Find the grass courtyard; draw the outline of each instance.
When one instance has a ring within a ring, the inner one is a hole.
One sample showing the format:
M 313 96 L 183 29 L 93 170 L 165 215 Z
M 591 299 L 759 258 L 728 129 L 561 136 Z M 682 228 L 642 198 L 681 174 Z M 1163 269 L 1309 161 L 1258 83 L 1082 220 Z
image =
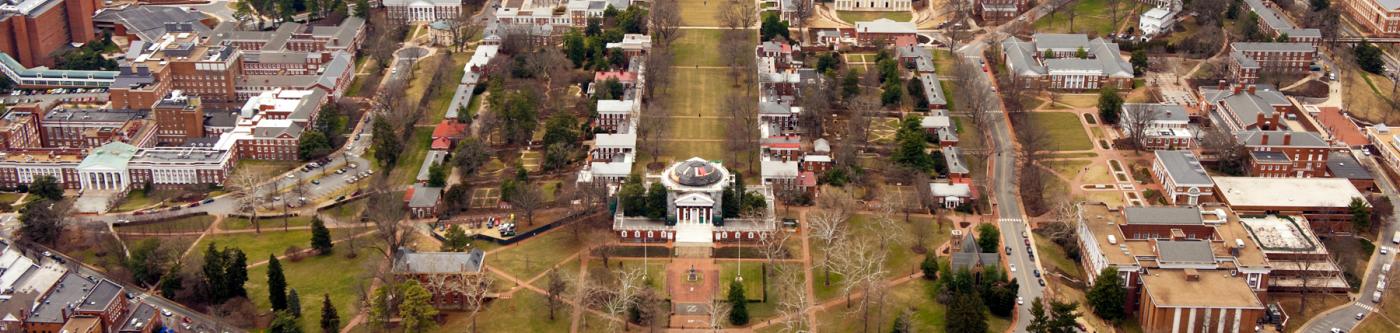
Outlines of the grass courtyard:
M 717 18 L 717 16 L 723 6 L 721 0 L 681 0 L 678 2 L 681 15 L 681 26 L 702 26 L 706 27 L 723 25 Z
M 1126 21 L 1132 21 L 1136 19 L 1136 12 L 1135 8 L 1139 7 L 1136 3 L 1107 0 L 1081 0 L 1072 3 L 1072 7 L 1060 9 L 1055 15 L 1045 15 L 1035 22 L 1033 26 L 1035 31 L 1045 33 L 1083 33 L 1101 36 L 1113 32 Z M 1113 11 L 1111 4 L 1118 4 L 1118 22 L 1113 22 Z M 1076 14 L 1072 22 L 1072 27 L 1069 13 L 1071 10 Z
M 743 34 L 745 40 L 730 41 L 725 39 L 725 30 L 717 29 L 681 29 L 681 34 L 672 47 L 674 54 L 674 67 L 679 68 L 702 66 L 726 66 L 724 55 L 720 48 L 721 43 L 737 43 L 741 45 L 756 45 L 757 41 L 756 33 L 752 30 L 746 30 Z M 675 82 L 688 82 L 679 78 Z
M 723 69 L 714 69 L 677 67 L 675 73 L 677 82 L 686 82 L 688 86 L 669 89 L 662 92 L 670 95 L 668 100 L 672 121 L 661 138 L 667 142 L 659 157 L 663 161 L 684 159 L 694 156 L 714 160 L 724 160 L 732 157 L 724 147 L 724 141 L 728 132 L 730 116 L 719 108 L 726 95 L 739 93 Z M 644 157 L 639 157 L 638 161 L 651 161 L 647 151 L 643 151 Z M 638 167 L 644 167 L 644 163 L 638 163 Z
M 368 288 L 369 279 L 355 272 L 371 272 L 384 261 L 384 256 L 371 247 L 359 247 L 356 258 L 348 258 L 342 253 L 349 250 L 337 247 L 338 252 L 324 256 L 312 256 L 294 262 L 290 260 L 281 260 L 288 287 L 297 291 L 302 307 L 301 327 L 309 329 L 318 327 L 323 295 L 328 295 L 342 319 L 342 324 L 359 311 L 359 287 Z M 249 268 L 246 290 L 249 297 L 260 311 L 270 311 L 271 307 L 268 299 L 267 280 L 267 265 Z M 249 253 L 249 261 L 253 262 L 266 260 L 266 256 L 259 256 Z M 339 274 L 327 274 L 327 272 L 343 272 Z
M 853 24 L 857 22 L 866 21 L 872 21 L 883 18 L 901 22 L 908 22 L 912 21 L 912 13 L 908 11 L 838 11 L 838 18 L 845 22 Z
M 517 244 L 512 247 L 493 254 L 489 265 L 519 279 L 527 280 L 546 271 L 556 265 L 563 259 L 583 248 L 582 240 L 574 240 L 572 232 L 562 231 L 548 232 Z
M 1050 136 L 1051 150 L 1066 151 L 1091 150 L 1093 146 L 1081 123 L 1080 118 L 1075 113 L 1065 112 L 1034 112 L 1030 114 L 1032 122 L 1043 127 Z

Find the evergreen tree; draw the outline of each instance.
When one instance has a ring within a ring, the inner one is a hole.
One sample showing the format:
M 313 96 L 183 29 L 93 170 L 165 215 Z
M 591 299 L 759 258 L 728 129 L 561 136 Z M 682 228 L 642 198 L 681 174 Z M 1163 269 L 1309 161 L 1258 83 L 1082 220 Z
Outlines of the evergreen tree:
M 454 224 L 449 226 L 445 234 L 445 240 L 443 241 L 441 250 L 445 252 L 461 252 L 466 250 L 469 245 L 470 239 L 465 232 L 459 225 Z
M 994 225 L 988 224 L 982 224 L 977 227 L 978 236 L 976 240 L 982 253 L 997 253 L 1000 242 L 1000 237 L 999 230 Z
M 1114 321 L 1125 319 L 1124 305 L 1126 300 L 1126 291 L 1123 285 L 1123 281 L 1115 269 L 1105 268 L 1099 274 L 1093 285 L 1086 295 L 1087 300 L 1093 311 L 1105 320 Z
M 913 331 L 912 324 L 909 311 L 899 313 L 901 314 L 896 317 L 891 333 L 912 333 Z
M 429 331 L 437 324 L 434 320 L 439 312 L 432 304 L 432 295 L 415 280 L 410 280 L 401 286 L 402 301 L 399 306 L 399 315 L 402 319 L 402 325 L 405 333 L 424 333 Z
M 29 186 L 29 194 L 44 198 L 53 201 L 58 201 L 62 199 L 63 194 L 63 190 L 54 176 L 49 175 L 35 176 L 33 181 Z
M 1102 123 L 1107 124 L 1117 124 L 1119 120 L 1120 112 L 1123 102 L 1122 97 L 1118 95 L 1117 90 L 1110 88 L 1105 88 L 1100 93 L 1098 104 L 1099 117 Z
M 287 286 L 282 268 L 277 258 L 273 255 L 269 255 L 268 269 L 267 271 L 269 300 L 274 311 L 279 311 L 286 310 L 288 306 L 286 290 Z
M 177 263 L 169 268 L 167 272 L 161 277 L 158 284 L 160 288 L 162 296 L 173 299 L 176 293 L 183 288 L 183 278 L 180 272 L 182 267 L 180 263 Z
M 1366 201 L 1358 197 L 1351 198 L 1348 208 L 1351 215 L 1351 220 L 1354 230 L 1360 231 L 1369 229 L 1372 212 Z
M 300 318 L 302 309 L 300 303 L 299 296 L 295 288 L 289 290 L 287 297 L 287 311 L 295 317 Z
M 365 19 L 369 19 L 370 13 L 370 5 L 368 0 L 355 0 L 355 16 Z
M 239 248 L 224 248 L 224 254 L 226 262 L 225 284 L 225 288 L 229 293 L 229 297 L 236 296 L 246 296 L 247 294 L 244 285 L 248 279 L 246 254 Z
M 728 318 L 731 325 L 741 326 L 746 325 L 749 321 L 749 314 L 747 308 L 748 301 L 742 284 L 736 281 L 731 283 L 728 293 L 727 298 L 731 306 Z
M 932 252 L 926 254 L 924 259 L 921 264 L 921 269 L 924 274 L 924 278 L 928 280 L 937 280 L 939 271 L 939 264 L 937 260 L 937 256 Z
M 657 182 L 651 184 L 646 196 L 646 216 L 653 219 L 661 219 L 666 218 L 668 205 L 667 194 L 669 193 L 661 183 Z
M 970 291 L 966 292 L 955 292 L 950 298 L 946 314 L 945 327 L 945 332 L 980 333 L 986 333 L 988 329 L 987 320 L 981 299 L 973 292 Z
M 228 298 L 229 291 L 226 289 L 227 285 L 225 257 L 222 251 L 216 250 L 215 243 L 211 242 L 206 248 L 204 255 L 204 261 L 202 269 L 204 282 L 208 289 L 209 297 L 213 303 L 221 303 Z
M 296 317 L 284 311 L 276 311 L 275 316 L 270 325 L 267 332 L 270 333 L 302 333 L 302 330 Z
M 323 221 L 318 217 L 313 217 L 311 228 L 312 237 L 311 240 L 311 247 L 316 250 L 322 255 L 326 255 L 332 253 L 333 245 L 329 229 L 325 225 Z
M 328 294 L 323 294 L 323 302 L 320 323 L 321 333 L 334 333 L 339 332 L 340 326 L 340 319 L 334 305 L 329 298 Z
M 622 185 L 617 195 L 618 204 L 622 207 L 624 216 L 644 216 L 647 212 L 647 201 L 645 189 L 640 176 L 636 174 L 632 174 Z

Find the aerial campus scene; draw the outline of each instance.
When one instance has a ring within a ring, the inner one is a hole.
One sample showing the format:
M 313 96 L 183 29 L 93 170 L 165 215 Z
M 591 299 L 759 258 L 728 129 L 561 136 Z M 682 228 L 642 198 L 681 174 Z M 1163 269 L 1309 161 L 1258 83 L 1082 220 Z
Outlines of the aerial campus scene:
M 1400 283 L 1391 283 L 1400 237 L 1395 217 L 1400 207 L 1400 99 L 1400 0 L 0 0 L 0 308 L 0 333 L 721 332 L 1400 332 Z

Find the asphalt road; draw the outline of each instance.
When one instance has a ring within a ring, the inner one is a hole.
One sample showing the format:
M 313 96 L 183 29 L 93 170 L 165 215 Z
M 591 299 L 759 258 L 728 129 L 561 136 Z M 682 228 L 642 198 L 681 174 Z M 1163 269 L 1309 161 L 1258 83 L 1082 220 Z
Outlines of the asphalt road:
M 991 192 L 995 198 L 995 206 L 1004 246 L 1011 247 L 1011 252 L 1006 257 L 1009 264 L 1017 269 L 1009 274 L 1018 281 L 1020 289 L 1018 294 L 1028 304 L 1018 305 L 1017 318 L 1014 323 L 1015 332 L 1025 332 L 1030 318 L 1029 302 L 1045 294 L 1034 273 L 1039 270 L 1039 266 L 1032 256 L 1031 249 L 1026 243 L 1029 232 L 1024 220 L 1024 211 L 1020 204 L 1019 194 L 1016 185 L 1014 137 L 1010 129 L 1009 120 L 1005 117 L 988 117 L 995 121 L 991 135 L 994 147 L 987 147 L 996 153 L 990 157 L 994 166 Z M 983 43 L 978 42 L 968 45 L 959 51 L 966 57 L 976 60 L 982 58 Z M 973 89 L 992 89 L 992 82 L 989 75 L 979 75 L 973 84 Z M 1000 99 L 994 94 L 987 94 L 989 99 L 987 105 L 996 105 L 998 110 L 986 110 L 989 112 L 1005 114 Z
M 1341 309 L 1328 312 L 1312 319 L 1298 332 L 1315 333 L 1329 333 L 1334 327 L 1348 332 L 1354 329 L 1361 321 L 1356 319 L 1356 314 L 1361 313 L 1368 317 L 1381 305 L 1372 301 L 1372 294 L 1377 291 L 1377 284 L 1381 275 L 1381 269 L 1384 264 L 1395 262 L 1396 256 L 1396 251 L 1400 249 L 1392 240 L 1394 233 L 1400 229 L 1395 223 L 1390 223 L 1381 230 L 1376 252 L 1372 256 L 1360 289 L 1360 292 L 1352 303 Z M 1378 169 L 1379 165 L 1369 158 L 1363 159 L 1378 178 L 1376 182 L 1384 195 L 1391 198 L 1400 198 L 1400 193 L 1394 188 L 1386 175 Z M 1383 255 L 1379 253 L 1381 247 L 1388 248 L 1388 254 Z M 1400 216 L 1400 206 L 1390 213 Z M 1399 300 L 1383 299 L 1382 302 L 1394 302 Z

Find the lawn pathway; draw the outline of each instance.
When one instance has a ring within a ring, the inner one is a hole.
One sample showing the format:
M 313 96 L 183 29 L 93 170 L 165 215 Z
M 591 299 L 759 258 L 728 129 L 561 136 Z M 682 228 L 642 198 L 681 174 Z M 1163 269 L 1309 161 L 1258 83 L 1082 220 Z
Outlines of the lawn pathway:
M 815 318 L 816 312 L 822 311 L 847 302 L 848 300 L 852 302 L 859 300 L 865 295 L 865 291 L 857 291 L 851 293 L 849 298 L 843 297 L 833 297 L 829 300 L 813 306 L 807 311 L 810 311 L 809 315 Z M 907 275 L 901 275 L 900 277 L 888 280 L 884 282 L 882 287 L 887 290 L 908 282 L 923 278 L 923 273 L 920 271 Z M 787 320 L 790 314 L 767 320 L 762 323 L 746 327 L 748 331 L 756 331 L 771 326 L 774 322 L 781 323 Z M 811 325 L 816 326 L 817 324 L 814 320 Z
M 814 287 L 813 265 L 811 255 L 810 239 L 807 224 L 800 224 L 802 235 L 802 251 L 801 249 L 804 278 L 806 297 L 809 300 L 817 300 Z M 804 315 L 808 316 L 808 322 L 813 326 L 808 329 L 814 329 L 817 317 L 815 311 L 810 311 Z M 800 209 L 798 218 L 802 221 L 809 221 L 807 217 L 808 209 Z
M 191 245 L 178 257 L 182 260 L 191 254 L 195 249 L 195 244 L 199 244 L 207 235 L 218 231 L 225 217 L 220 215 L 215 215 L 215 220 L 202 232 L 199 235 Z
M 260 266 L 265 265 L 270 261 L 268 260 L 263 260 L 261 261 L 255 262 L 247 265 L 248 268 L 252 268 Z M 378 231 L 374 230 L 370 230 L 365 232 L 352 236 L 353 238 L 357 238 L 369 235 Z M 307 249 L 300 251 L 304 254 L 309 253 L 315 249 Z M 283 260 L 289 256 L 285 255 L 280 256 L 276 256 L 278 260 Z M 340 243 L 348 239 L 340 239 L 332 242 L 332 244 Z
M 577 280 L 575 287 L 574 299 L 576 304 L 583 304 L 583 295 L 582 288 L 586 280 L 588 271 L 587 268 L 588 261 L 592 255 L 580 255 L 579 260 L 580 264 L 578 269 L 579 271 Z M 583 319 L 583 307 L 575 306 L 572 311 L 571 316 L 571 324 L 570 333 L 576 333 L 580 332 L 580 326 Z

